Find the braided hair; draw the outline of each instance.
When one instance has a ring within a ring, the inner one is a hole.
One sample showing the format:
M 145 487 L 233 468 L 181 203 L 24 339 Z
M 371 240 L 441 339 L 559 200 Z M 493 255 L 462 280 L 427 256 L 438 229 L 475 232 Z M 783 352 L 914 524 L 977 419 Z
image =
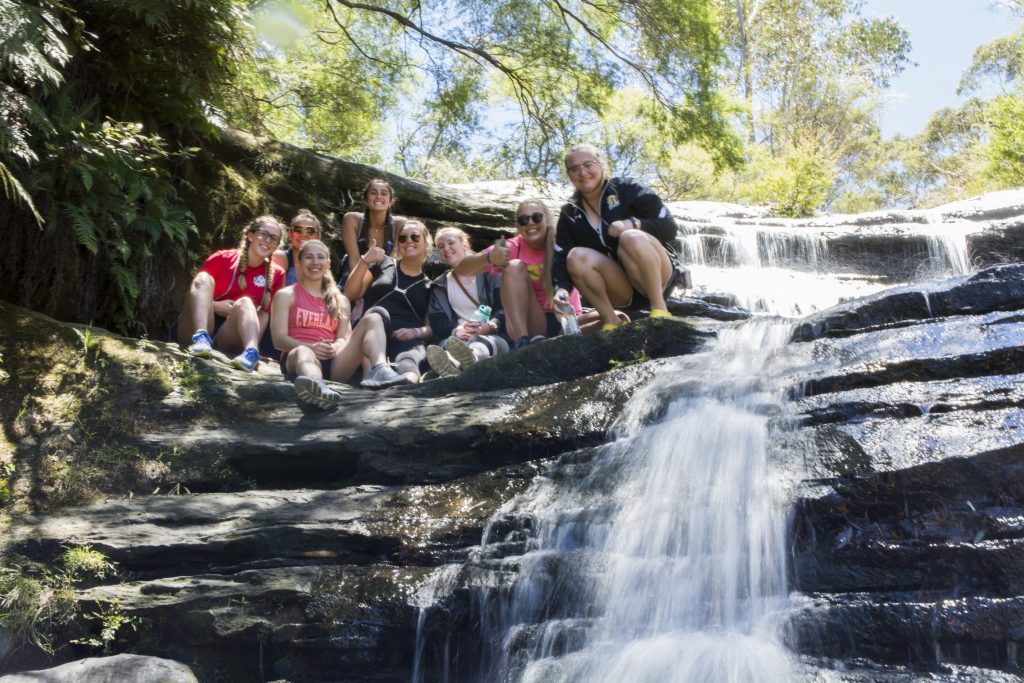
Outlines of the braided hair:
M 284 227 L 278 219 L 271 215 L 263 215 L 254 219 L 247 225 L 242 234 L 238 249 L 239 256 L 238 279 L 236 283 L 240 290 L 244 290 L 246 285 L 245 275 L 248 265 L 248 250 L 250 242 L 250 235 L 264 226 L 272 226 L 277 228 L 279 235 L 283 235 Z M 271 297 L 270 292 L 270 286 L 272 282 L 273 267 L 274 263 L 271 257 L 266 262 L 264 292 L 260 307 L 265 308 L 269 305 Z
M 336 320 L 340 320 L 342 316 L 344 296 L 338 288 L 332 275 L 329 268 L 324 268 L 323 277 L 321 283 L 321 294 L 326 308 L 330 317 Z M 296 260 L 300 259 L 303 253 L 312 246 L 323 248 L 329 257 L 330 252 L 326 244 L 319 240 L 313 239 L 306 241 L 299 250 Z

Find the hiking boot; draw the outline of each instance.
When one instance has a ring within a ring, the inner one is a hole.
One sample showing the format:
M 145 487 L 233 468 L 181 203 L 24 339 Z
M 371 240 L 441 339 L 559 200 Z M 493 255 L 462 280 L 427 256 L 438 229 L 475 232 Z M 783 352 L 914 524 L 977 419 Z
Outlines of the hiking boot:
M 194 356 L 205 358 L 211 358 L 213 349 L 213 340 L 206 330 L 200 329 L 195 332 L 191 339 L 192 344 L 189 349 L 190 353 Z
M 405 384 L 407 384 L 411 381 L 404 375 L 398 373 L 385 362 L 370 369 L 364 379 L 360 382 L 360 386 L 365 388 L 376 389 Z
M 457 337 L 449 337 L 445 345 L 445 350 L 450 354 L 453 359 L 459 363 L 460 369 L 464 371 L 468 367 L 477 363 L 477 359 L 469 344 Z
M 342 401 L 342 396 L 336 391 L 328 387 L 323 379 L 316 379 L 305 376 L 297 376 L 293 384 L 298 398 L 304 402 L 324 409 L 328 409 L 337 405 Z
M 260 360 L 260 356 L 258 350 L 252 347 L 248 347 L 240 354 L 231 360 L 231 365 L 239 369 L 249 372 L 253 372 L 257 366 Z
M 426 350 L 427 360 L 430 367 L 440 377 L 449 377 L 456 376 L 460 373 L 460 369 L 456 367 L 451 357 L 445 350 L 438 346 L 434 345 L 429 345 Z

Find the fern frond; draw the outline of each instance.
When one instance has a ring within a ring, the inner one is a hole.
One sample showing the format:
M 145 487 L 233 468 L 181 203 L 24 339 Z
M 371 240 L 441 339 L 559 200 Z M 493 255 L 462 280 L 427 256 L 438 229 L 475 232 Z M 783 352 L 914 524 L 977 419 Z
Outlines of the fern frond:
M 0 162 L 0 188 L 5 196 L 23 204 L 29 209 L 39 226 L 43 226 L 44 220 L 35 205 L 31 196 L 6 165 Z
M 138 296 L 138 289 L 137 280 L 134 273 L 127 269 L 123 264 L 116 262 L 112 262 L 108 270 L 112 280 L 120 292 L 127 300 L 132 301 L 136 300 Z
M 95 255 L 98 251 L 98 242 L 97 227 L 93 221 L 85 212 L 75 205 L 65 202 L 61 203 L 62 212 L 67 219 L 71 222 L 73 230 L 80 245 L 81 245 Z

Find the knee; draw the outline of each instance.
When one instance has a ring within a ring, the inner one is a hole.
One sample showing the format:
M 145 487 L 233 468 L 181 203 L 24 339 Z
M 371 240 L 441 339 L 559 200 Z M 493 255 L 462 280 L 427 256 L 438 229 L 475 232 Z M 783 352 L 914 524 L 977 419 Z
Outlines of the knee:
M 579 274 L 585 270 L 589 270 L 591 266 L 590 261 L 589 252 L 577 247 L 569 251 L 566 262 L 570 274 L 574 276 Z
M 527 266 L 520 259 L 515 259 L 508 262 L 504 269 L 502 276 L 504 281 L 505 278 L 524 278 L 528 276 Z
M 200 271 L 193 279 L 191 285 L 191 292 L 206 291 L 212 294 L 215 284 L 212 276 L 208 273 Z
M 236 300 L 232 308 L 231 315 L 242 314 L 247 315 L 251 314 L 256 315 L 256 307 L 253 301 L 247 297 L 243 297 L 237 300 Z
M 650 244 L 646 233 L 637 229 L 627 229 L 620 234 L 619 239 L 619 250 L 628 254 L 635 254 L 640 250 L 648 248 Z
M 294 363 L 297 363 L 317 360 L 315 355 L 311 348 L 304 346 L 297 346 L 289 352 L 289 360 L 294 359 Z

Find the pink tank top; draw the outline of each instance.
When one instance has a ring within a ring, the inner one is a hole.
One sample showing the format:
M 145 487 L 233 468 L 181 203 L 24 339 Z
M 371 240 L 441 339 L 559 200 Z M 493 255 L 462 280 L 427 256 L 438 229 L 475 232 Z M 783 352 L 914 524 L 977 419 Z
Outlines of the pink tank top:
M 289 312 L 288 329 L 288 334 L 295 339 L 308 343 L 313 343 L 325 340 L 334 341 L 339 321 L 330 317 L 323 299 L 309 294 L 301 284 L 294 284 L 293 289 L 293 301 Z

